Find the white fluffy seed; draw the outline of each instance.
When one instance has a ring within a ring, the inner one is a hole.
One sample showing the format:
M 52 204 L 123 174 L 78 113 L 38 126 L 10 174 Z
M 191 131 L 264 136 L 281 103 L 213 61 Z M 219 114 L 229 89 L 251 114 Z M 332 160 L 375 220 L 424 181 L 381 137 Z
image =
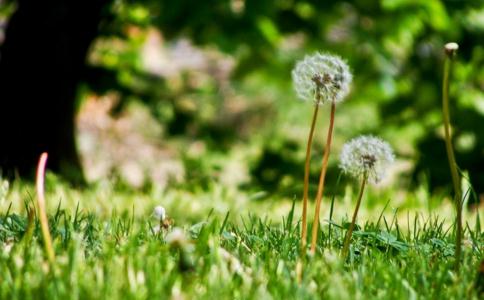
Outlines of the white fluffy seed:
M 154 209 L 153 214 L 156 219 L 160 221 L 162 221 L 164 220 L 166 216 L 166 212 L 164 207 L 162 206 L 156 206 Z
M 317 101 L 321 104 L 328 102 L 341 102 L 349 92 L 352 79 L 352 75 L 348 66 L 345 61 L 338 56 L 325 53 L 317 53 L 305 57 L 303 60 L 298 62 L 292 72 L 292 77 L 294 88 L 298 97 L 303 100 L 308 101 Z
M 181 228 L 176 227 L 169 233 L 167 235 L 165 239 L 166 243 L 170 245 L 171 246 L 180 246 L 184 245 L 187 241 L 187 239 L 184 232 Z
M 367 174 L 369 182 L 378 183 L 385 175 L 386 167 L 394 161 L 394 155 L 391 146 L 386 142 L 379 138 L 372 136 L 361 136 L 351 140 L 344 145 L 340 157 L 340 168 L 347 174 L 359 178 L 365 174 Z

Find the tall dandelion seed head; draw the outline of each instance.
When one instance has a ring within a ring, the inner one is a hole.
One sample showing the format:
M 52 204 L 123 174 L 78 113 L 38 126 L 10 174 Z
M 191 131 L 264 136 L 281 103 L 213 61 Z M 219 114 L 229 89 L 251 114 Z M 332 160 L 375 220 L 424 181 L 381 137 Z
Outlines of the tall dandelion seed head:
M 344 145 L 340 157 L 340 168 L 346 173 L 359 179 L 367 173 L 369 183 L 378 183 L 385 175 L 386 167 L 394 161 L 394 155 L 391 146 L 386 142 L 379 138 L 372 136 L 361 136 L 351 140 Z
M 298 97 L 303 100 L 311 100 L 323 104 L 327 102 L 341 102 L 349 92 L 350 86 L 352 79 L 352 75 L 348 66 L 345 61 L 338 56 L 330 54 L 315 53 L 315 54 L 306 56 L 303 60 L 298 62 L 292 72 L 292 77 L 294 88 Z

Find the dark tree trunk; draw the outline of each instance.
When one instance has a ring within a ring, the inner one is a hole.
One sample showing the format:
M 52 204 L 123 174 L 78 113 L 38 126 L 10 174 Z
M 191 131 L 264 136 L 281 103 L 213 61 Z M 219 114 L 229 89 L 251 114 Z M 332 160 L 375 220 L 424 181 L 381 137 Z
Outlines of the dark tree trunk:
M 49 155 L 48 165 L 51 170 L 61 173 L 70 180 L 83 181 L 82 171 L 75 144 L 75 106 L 76 88 L 83 74 L 86 54 L 91 43 L 97 34 L 103 8 L 108 0 L 51 0 L 47 1 L 29 0 L 18 0 L 18 8 L 9 22 L 5 36 L 5 41 L 0 52 L 0 167 L 4 175 L 11 176 L 17 174 L 21 176 L 31 176 L 41 152 L 47 151 Z

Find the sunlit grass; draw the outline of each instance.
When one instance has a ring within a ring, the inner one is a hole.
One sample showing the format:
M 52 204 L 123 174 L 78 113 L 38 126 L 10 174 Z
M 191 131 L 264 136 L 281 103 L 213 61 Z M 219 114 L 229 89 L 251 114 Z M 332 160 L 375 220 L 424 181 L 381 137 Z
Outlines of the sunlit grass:
M 292 198 L 282 199 L 262 193 L 250 193 L 217 185 L 189 192 L 183 189 L 151 190 L 142 193 L 114 188 L 113 184 L 101 184 L 81 191 L 68 187 L 48 175 L 46 194 L 50 225 L 56 253 L 56 265 L 50 273 L 43 250 L 39 224 L 37 220 L 32 240 L 26 242 L 24 236 L 27 220 L 23 202 L 32 199 L 34 186 L 16 182 L 0 205 L 0 298 L 15 299 L 64 298 L 89 298 L 144 299 L 156 297 L 169 298 L 313 298 L 352 299 L 359 298 L 410 299 L 414 297 L 448 299 L 479 299 L 475 283 L 484 243 L 484 238 L 480 224 L 482 213 L 468 212 L 465 217 L 467 223 L 463 247 L 465 260 L 458 275 L 453 269 L 454 234 L 453 229 L 453 208 L 451 199 L 435 199 L 422 191 L 400 195 L 391 191 L 370 189 L 363 201 L 348 260 L 345 264 L 339 256 L 347 223 L 355 200 L 355 188 L 348 186 L 343 197 L 335 197 L 331 234 L 328 220 L 330 204 L 326 198 L 323 202 L 320 238 L 315 256 L 308 260 L 300 286 L 296 281 L 294 269 L 299 253 L 299 209 L 293 209 Z M 167 214 L 184 233 L 189 241 L 182 249 L 187 254 L 180 263 L 180 250 L 165 243 L 164 237 L 169 230 L 156 235 L 152 229 L 157 223 L 152 214 L 154 206 L 162 204 L 166 209 Z

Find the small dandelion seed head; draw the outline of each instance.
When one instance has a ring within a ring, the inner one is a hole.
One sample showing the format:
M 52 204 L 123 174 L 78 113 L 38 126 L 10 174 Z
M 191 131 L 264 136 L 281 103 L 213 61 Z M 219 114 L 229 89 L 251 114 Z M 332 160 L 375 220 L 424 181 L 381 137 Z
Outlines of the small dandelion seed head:
M 167 244 L 174 247 L 178 247 L 182 246 L 187 243 L 187 239 L 184 232 L 181 228 L 175 227 L 171 232 L 167 234 L 165 240 Z
M 298 62 L 292 72 L 292 77 L 294 88 L 298 97 L 302 100 L 312 100 L 321 104 L 328 102 L 341 102 L 349 92 L 350 86 L 352 79 L 352 75 L 348 66 L 345 61 L 337 55 L 316 53 L 306 57 L 301 61 Z
M 162 206 L 157 206 L 154 208 L 153 215 L 157 220 L 162 221 L 164 220 L 166 216 L 166 212 L 164 207 Z
M 347 174 L 359 178 L 367 174 L 369 183 L 378 183 L 385 175 L 386 167 L 394 161 L 394 155 L 391 146 L 386 142 L 379 138 L 372 136 L 360 136 L 344 144 L 340 157 L 340 168 Z
M 457 43 L 453 42 L 451 42 L 444 45 L 444 47 L 445 53 L 449 56 L 454 56 L 457 51 L 459 47 Z

